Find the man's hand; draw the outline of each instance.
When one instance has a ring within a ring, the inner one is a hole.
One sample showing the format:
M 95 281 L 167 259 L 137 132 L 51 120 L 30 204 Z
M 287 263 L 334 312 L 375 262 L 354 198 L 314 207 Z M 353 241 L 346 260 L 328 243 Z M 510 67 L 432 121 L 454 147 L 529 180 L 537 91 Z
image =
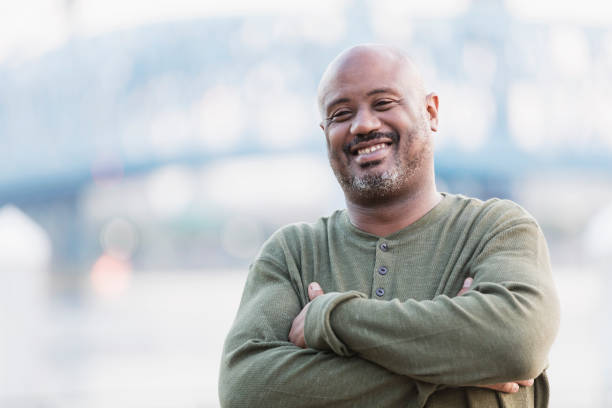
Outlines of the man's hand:
M 313 299 L 325 293 L 317 282 L 312 282 L 308 287 L 308 292 L 309 298 L 311 302 L 308 303 L 303 308 L 293 321 L 292 326 L 289 333 L 289 340 L 297 346 L 299 347 L 306 348 L 305 340 L 304 335 L 304 325 L 307 311 Z
M 506 393 L 515 393 L 519 391 L 519 386 L 532 386 L 534 381 L 532 378 L 528 380 L 524 380 L 512 382 L 500 383 L 493 384 L 487 385 L 476 385 L 480 388 L 485 388 Z M 465 280 L 460 291 L 458 292 L 457 296 L 461 296 L 469 290 L 473 282 L 473 278 L 469 277 L 465 279 Z
M 528 380 L 524 380 L 512 382 L 501 383 L 486 385 L 478 385 L 475 387 L 481 388 L 485 388 L 506 393 L 515 393 L 519 391 L 519 386 L 532 386 L 534 382 L 533 378 Z
M 473 282 L 473 278 L 469 277 L 467 278 L 466 278 L 462 286 L 462 287 L 458 293 L 457 296 L 460 296 L 467 292 L 470 288 Z
M 325 293 L 317 282 L 312 282 L 308 287 L 308 294 L 311 302 L 308 302 L 293 321 L 291 329 L 289 333 L 289 340 L 298 347 L 306 348 L 304 333 L 304 325 L 307 311 L 311 303 L 315 298 Z M 519 386 L 532 386 L 534 381 L 533 379 L 512 382 L 500 383 L 485 385 L 477 385 L 478 388 L 485 388 L 506 393 L 515 393 L 519 391 Z M 473 282 L 473 278 L 469 277 L 465 279 L 465 280 L 457 296 L 461 296 L 469 290 Z

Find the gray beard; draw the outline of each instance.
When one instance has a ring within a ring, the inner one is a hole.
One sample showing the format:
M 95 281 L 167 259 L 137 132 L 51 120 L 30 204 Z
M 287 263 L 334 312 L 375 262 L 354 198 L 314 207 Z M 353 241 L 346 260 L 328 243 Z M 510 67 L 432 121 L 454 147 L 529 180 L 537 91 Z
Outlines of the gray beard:
M 391 170 L 378 174 L 374 174 L 359 176 L 343 176 L 336 174 L 338 180 L 345 193 L 354 197 L 359 197 L 368 201 L 376 201 L 387 198 L 399 190 L 402 184 L 403 178 L 397 166 Z
M 351 189 L 356 192 L 362 194 L 367 194 L 386 195 L 396 190 L 400 185 L 400 175 L 398 169 L 396 167 L 391 171 L 386 171 L 381 174 L 367 175 L 359 177 L 351 177 L 350 184 Z
M 346 196 L 359 201 L 369 203 L 383 202 L 397 194 L 402 190 L 406 188 L 406 184 L 418 174 L 423 163 L 427 156 L 431 153 L 429 145 L 425 145 L 422 149 L 415 154 L 413 158 L 406 163 L 400 158 L 401 152 L 395 150 L 394 155 L 395 164 L 392 169 L 380 173 L 376 173 L 359 176 L 347 174 L 343 174 L 342 170 L 334 166 L 334 160 L 330 160 L 332 169 L 340 185 Z M 410 145 L 415 137 L 429 137 L 424 118 L 415 133 L 405 136 L 409 138 L 408 143 Z M 393 148 L 398 148 L 397 145 Z

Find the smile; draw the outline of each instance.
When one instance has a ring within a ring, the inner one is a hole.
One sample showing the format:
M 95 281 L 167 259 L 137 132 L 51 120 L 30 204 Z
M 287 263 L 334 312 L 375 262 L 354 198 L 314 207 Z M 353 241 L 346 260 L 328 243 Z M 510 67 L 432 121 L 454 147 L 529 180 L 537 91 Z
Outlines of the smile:
M 359 155 L 368 154 L 387 147 L 387 143 L 380 143 L 375 145 L 367 147 L 357 150 L 357 155 Z
M 361 167 L 368 167 L 377 165 L 383 162 L 389 154 L 390 150 L 390 144 L 383 142 L 360 148 L 356 150 L 353 154 L 355 158 L 355 163 Z

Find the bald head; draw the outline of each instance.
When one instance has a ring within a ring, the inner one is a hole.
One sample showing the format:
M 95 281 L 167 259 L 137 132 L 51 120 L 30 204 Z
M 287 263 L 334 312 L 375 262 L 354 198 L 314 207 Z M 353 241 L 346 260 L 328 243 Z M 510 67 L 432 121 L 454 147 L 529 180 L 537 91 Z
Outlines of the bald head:
M 367 44 L 353 47 L 343 52 L 333 60 L 325 72 L 319 85 L 318 98 L 322 119 L 320 126 L 325 134 L 331 166 L 344 191 L 348 202 L 356 203 L 360 206 L 372 206 L 417 194 L 423 191 L 435 191 L 433 166 L 432 133 L 437 130 L 437 118 L 438 98 L 433 92 L 426 96 L 420 74 L 404 51 L 390 46 Z
M 357 77 L 362 76 L 364 81 L 376 79 L 365 77 L 375 75 L 373 68 L 383 69 L 391 72 L 406 87 L 405 91 L 409 92 L 418 99 L 424 100 L 426 93 L 420 73 L 405 51 L 397 47 L 378 44 L 362 44 L 344 50 L 329 64 L 320 81 L 318 88 L 318 104 L 322 117 L 325 118 L 326 100 L 330 93 L 334 92 L 338 85 L 342 85 L 348 77 Z

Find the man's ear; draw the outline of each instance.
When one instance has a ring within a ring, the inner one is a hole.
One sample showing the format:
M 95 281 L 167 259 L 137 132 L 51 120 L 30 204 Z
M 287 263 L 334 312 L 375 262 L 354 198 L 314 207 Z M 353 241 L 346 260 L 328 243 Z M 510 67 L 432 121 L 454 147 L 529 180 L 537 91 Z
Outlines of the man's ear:
M 438 110 L 439 102 L 437 94 L 431 92 L 426 96 L 427 110 L 429 117 L 430 127 L 433 132 L 437 131 L 438 127 Z

